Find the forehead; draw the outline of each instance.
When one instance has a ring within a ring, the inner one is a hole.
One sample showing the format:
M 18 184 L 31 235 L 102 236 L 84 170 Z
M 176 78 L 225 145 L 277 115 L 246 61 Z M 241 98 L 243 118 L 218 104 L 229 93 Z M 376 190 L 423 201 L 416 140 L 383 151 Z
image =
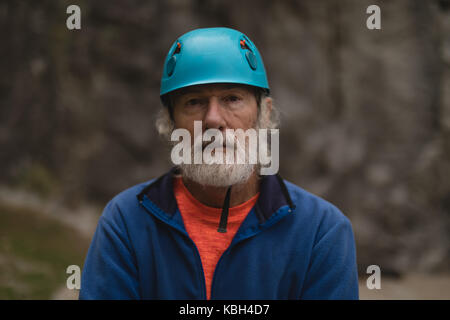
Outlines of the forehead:
M 174 96 L 179 96 L 196 93 L 197 94 L 215 94 L 220 93 L 224 91 L 237 90 L 243 92 L 249 93 L 253 93 L 255 91 L 251 87 L 244 85 L 237 84 L 217 83 L 212 84 L 206 84 L 190 86 L 185 88 L 180 89 L 174 92 Z

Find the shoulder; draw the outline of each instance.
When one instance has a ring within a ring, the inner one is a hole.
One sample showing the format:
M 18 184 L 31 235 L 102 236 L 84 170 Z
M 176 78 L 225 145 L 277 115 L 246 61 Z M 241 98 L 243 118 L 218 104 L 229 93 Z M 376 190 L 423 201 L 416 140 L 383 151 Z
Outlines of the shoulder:
M 308 224 L 314 223 L 321 231 L 325 231 L 337 226 L 351 227 L 351 223 L 349 219 L 338 207 L 326 200 L 288 181 L 284 180 L 292 199 L 296 207 L 295 211 L 298 218 L 301 222 L 308 221 Z
M 131 213 L 136 211 L 141 210 L 137 197 L 140 192 L 146 187 L 152 183 L 156 179 L 151 179 L 151 180 L 137 184 L 126 189 L 122 191 L 116 195 L 107 203 L 103 212 L 101 218 L 110 222 L 118 222 L 118 219 L 124 220 L 133 216 Z

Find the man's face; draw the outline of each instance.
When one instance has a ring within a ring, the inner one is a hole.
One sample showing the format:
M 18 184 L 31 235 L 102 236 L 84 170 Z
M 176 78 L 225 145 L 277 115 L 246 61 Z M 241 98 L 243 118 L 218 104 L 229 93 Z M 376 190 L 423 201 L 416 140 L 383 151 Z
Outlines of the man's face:
M 193 137 L 194 131 L 194 121 L 202 121 L 203 131 L 213 128 L 218 129 L 223 132 L 227 129 L 243 129 L 244 131 L 255 126 L 258 115 L 258 109 L 255 94 L 244 86 L 221 84 L 212 84 L 210 85 L 203 85 L 193 86 L 185 89 L 175 95 L 173 101 L 173 116 L 175 128 L 184 128 L 188 130 Z
M 202 133 L 209 129 L 217 129 L 222 133 L 224 142 L 226 141 L 226 129 L 240 129 L 245 130 L 257 127 L 258 122 L 258 107 L 255 95 L 253 91 L 244 86 L 225 84 L 211 84 L 194 86 L 181 90 L 172 96 L 172 112 L 175 129 L 182 128 L 188 130 L 192 138 L 194 137 L 194 121 L 202 121 Z M 184 176 L 203 185 L 226 186 L 246 182 L 255 169 L 255 164 L 184 164 L 180 165 Z M 236 153 L 245 151 L 245 144 L 237 144 L 231 148 L 227 144 L 223 157 L 229 152 Z M 195 148 L 192 148 L 192 160 L 194 157 L 193 153 Z M 203 149 L 207 146 L 203 143 Z

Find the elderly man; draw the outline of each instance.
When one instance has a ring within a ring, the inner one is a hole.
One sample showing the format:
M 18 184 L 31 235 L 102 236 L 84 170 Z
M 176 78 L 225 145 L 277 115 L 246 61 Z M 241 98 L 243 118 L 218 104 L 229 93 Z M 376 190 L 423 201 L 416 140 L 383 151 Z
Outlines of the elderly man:
M 108 203 L 100 219 L 86 259 L 82 277 L 80 299 L 358 299 L 358 290 L 355 245 L 350 222 L 335 206 L 282 179 L 278 174 L 260 175 L 264 165 L 258 161 L 250 164 L 246 155 L 244 163 L 194 162 L 195 152 L 204 152 L 210 143 L 195 138 L 195 124 L 201 124 L 201 131 L 215 130 L 225 137 L 223 154 L 216 150 L 211 153 L 224 157 L 240 150 L 248 151 L 248 140 L 227 139 L 227 129 L 273 129 L 277 127 L 277 113 L 272 101 L 262 59 L 255 45 L 243 33 L 227 28 L 205 28 L 189 32 L 177 39 L 170 49 L 165 62 L 161 84 L 161 99 L 164 105 L 157 121 L 158 132 L 169 139 L 178 128 L 190 134 L 189 144 L 196 145 L 192 150 L 191 162 L 181 163 L 159 178 L 140 184 L 120 193 Z M 258 151 L 277 141 L 269 143 L 258 141 Z M 230 140 L 238 143 L 230 146 Z

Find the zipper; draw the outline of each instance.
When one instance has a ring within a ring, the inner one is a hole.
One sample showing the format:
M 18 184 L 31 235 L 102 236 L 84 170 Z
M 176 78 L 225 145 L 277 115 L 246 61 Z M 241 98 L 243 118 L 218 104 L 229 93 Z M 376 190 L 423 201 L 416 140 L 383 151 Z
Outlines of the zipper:
M 201 299 L 206 300 L 207 297 L 206 292 L 206 284 L 205 275 L 199 251 L 193 240 L 191 239 L 186 230 L 185 230 L 179 225 L 172 224 L 169 220 L 166 215 L 162 210 L 152 203 L 152 202 L 145 194 L 143 199 L 138 201 L 144 208 L 147 211 L 157 218 L 161 221 L 167 224 L 179 232 L 188 239 L 194 248 L 194 251 L 196 254 L 197 265 L 199 266 L 202 291 L 202 295 Z
M 217 263 L 213 274 L 213 278 L 211 286 L 211 294 L 210 299 L 213 300 L 214 293 L 214 289 L 217 276 L 221 263 L 224 258 L 235 245 L 245 240 L 254 236 L 264 230 L 270 227 L 287 215 L 293 212 L 292 207 L 284 206 L 279 209 L 263 224 L 256 227 L 249 227 L 244 231 L 236 233 L 236 234 L 228 248 L 222 254 Z

